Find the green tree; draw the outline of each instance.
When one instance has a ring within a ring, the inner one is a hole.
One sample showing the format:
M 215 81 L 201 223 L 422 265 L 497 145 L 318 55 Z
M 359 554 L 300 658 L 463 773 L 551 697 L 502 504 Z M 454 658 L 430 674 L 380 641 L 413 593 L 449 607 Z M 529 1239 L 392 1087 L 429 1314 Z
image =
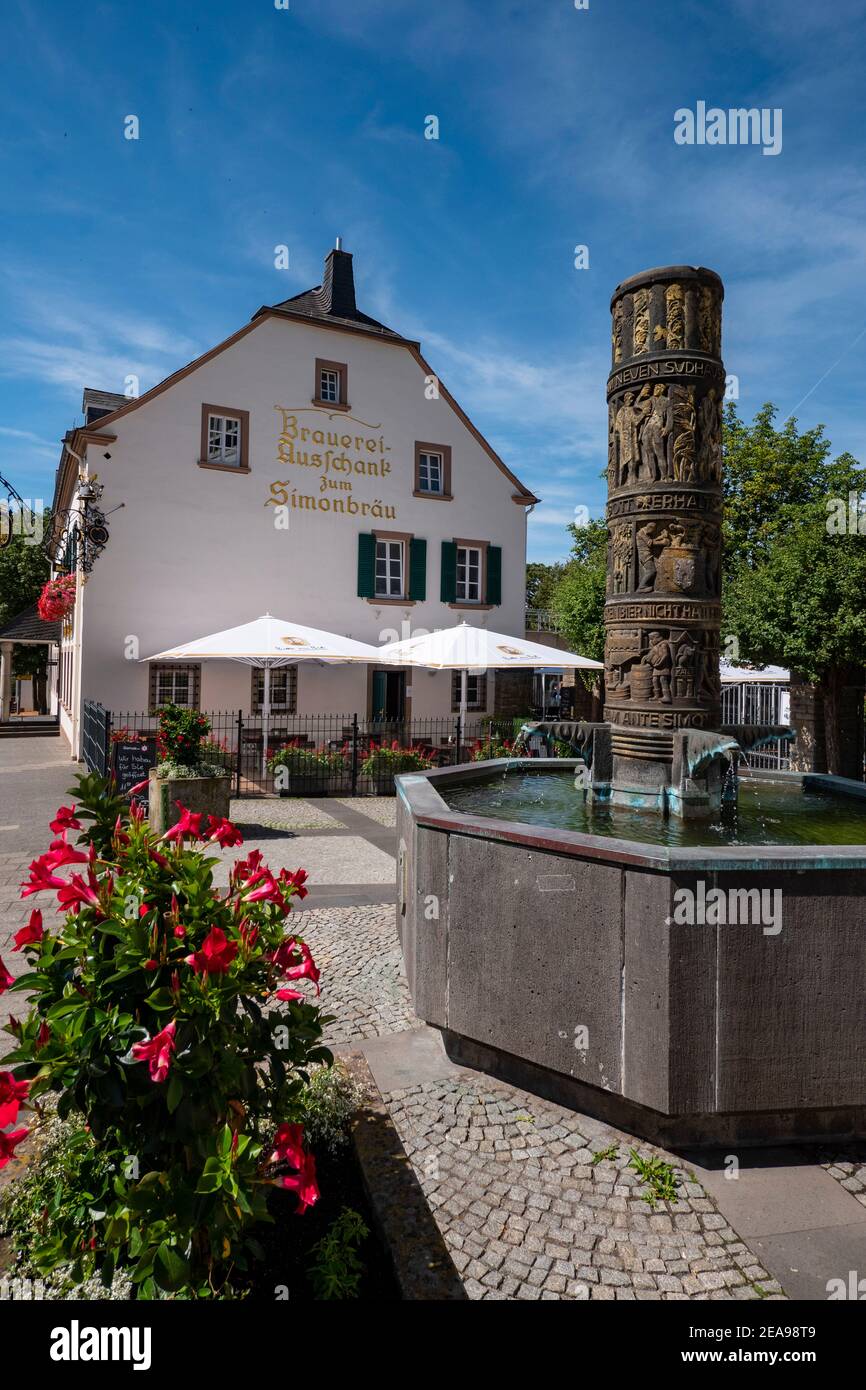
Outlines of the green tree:
M 35 528 L 30 523 L 25 527 L 14 527 L 7 545 L 0 547 L 0 628 L 36 601 L 43 585 L 50 576 L 50 564 L 41 545 L 32 541 Z M 20 674 L 33 674 L 36 678 L 38 706 L 43 708 L 48 649 L 43 646 L 19 646 L 13 650 L 13 669 Z M 43 525 L 46 534 L 49 521 L 49 512 L 43 514 Z
M 569 648 L 587 657 L 602 661 L 604 653 L 604 613 L 607 549 L 607 526 L 603 520 L 593 520 L 581 528 L 573 523 L 568 527 L 572 540 L 572 552 L 552 593 L 551 605 L 558 618 Z
M 740 657 L 760 663 L 779 662 L 816 684 L 823 700 L 828 771 L 862 778 L 862 695 L 850 694 L 862 685 L 862 672 L 866 659 L 866 535 L 847 528 L 848 498 L 851 493 L 858 497 L 866 487 L 866 471 L 849 453 L 832 460 L 822 425 L 800 434 L 793 419 L 775 429 L 776 407 L 764 405 L 750 426 L 741 421 L 732 403 L 725 417 L 725 514 L 724 611 L 725 631 L 738 639 Z M 837 518 L 841 508 L 846 524 L 841 530 Z
M 528 562 L 526 566 L 526 610 L 544 610 L 553 608 L 552 598 L 556 587 L 565 569 L 564 563 Z

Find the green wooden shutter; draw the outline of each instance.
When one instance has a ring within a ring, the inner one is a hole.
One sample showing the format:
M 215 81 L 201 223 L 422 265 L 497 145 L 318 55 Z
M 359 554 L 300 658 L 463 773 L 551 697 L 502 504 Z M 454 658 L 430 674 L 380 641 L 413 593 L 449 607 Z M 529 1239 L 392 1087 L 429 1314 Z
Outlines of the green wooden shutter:
M 421 601 L 426 600 L 426 562 L 427 544 L 426 539 L 412 538 L 410 542 L 409 571 L 409 599 Z
M 441 547 L 441 576 L 440 597 L 442 602 L 450 603 L 456 601 L 457 565 L 457 547 L 455 542 L 449 541 L 443 541 Z
M 501 605 L 501 588 L 502 554 L 501 547 L 492 545 L 487 547 L 487 580 L 485 602 L 492 605 Z
M 358 569 L 357 592 L 359 597 L 368 598 L 375 598 L 375 536 L 371 533 L 360 533 L 358 537 Z

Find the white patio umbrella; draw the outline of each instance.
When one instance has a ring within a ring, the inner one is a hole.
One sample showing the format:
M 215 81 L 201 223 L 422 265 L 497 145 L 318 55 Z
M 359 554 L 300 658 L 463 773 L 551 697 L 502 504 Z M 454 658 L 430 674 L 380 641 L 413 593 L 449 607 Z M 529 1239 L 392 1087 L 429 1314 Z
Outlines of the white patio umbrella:
M 468 672 L 495 669 L 550 669 L 552 659 L 560 669 L 603 669 L 603 663 L 546 645 L 472 626 L 465 621 L 452 628 L 439 630 L 388 644 L 377 651 L 377 659 L 392 664 L 461 671 L 460 718 L 466 718 Z
M 341 635 L 287 621 L 265 614 L 251 622 L 196 639 L 148 657 L 146 661 L 176 661 L 231 660 L 264 670 L 262 775 L 266 773 L 270 712 L 271 668 L 294 664 L 300 661 L 313 661 L 330 664 L 350 663 L 367 663 L 380 659 L 376 648 Z

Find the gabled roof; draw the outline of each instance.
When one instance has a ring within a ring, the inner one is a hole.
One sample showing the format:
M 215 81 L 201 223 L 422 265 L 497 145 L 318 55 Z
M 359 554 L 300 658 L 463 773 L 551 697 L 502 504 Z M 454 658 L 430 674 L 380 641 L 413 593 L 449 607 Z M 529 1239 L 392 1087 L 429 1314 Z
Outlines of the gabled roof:
M 0 640 L 22 643 L 59 643 L 61 639 L 61 631 L 62 625 L 60 621 L 44 621 L 39 617 L 35 603 L 12 618 L 0 631 Z
M 253 331 L 268 318 L 284 318 L 345 332 L 366 334 L 407 349 L 427 377 L 435 375 L 421 352 L 419 343 L 405 337 L 358 310 L 355 297 L 352 257 L 338 246 L 326 256 L 322 285 L 271 306 L 262 306 L 242 328 L 137 398 L 125 398 L 118 408 L 86 425 L 67 433 L 56 476 L 53 509 L 57 509 L 61 499 L 69 490 L 75 452 L 80 453 L 89 443 L 101 448 L 115 441 L 116 435 L 101 432 L 163 392 Z M 513 499 L 520 506 L 533 505 L 539 500 L 511 471 L 465 413 L 437 376 L 439 393 L 499 469 L 516 488 Z

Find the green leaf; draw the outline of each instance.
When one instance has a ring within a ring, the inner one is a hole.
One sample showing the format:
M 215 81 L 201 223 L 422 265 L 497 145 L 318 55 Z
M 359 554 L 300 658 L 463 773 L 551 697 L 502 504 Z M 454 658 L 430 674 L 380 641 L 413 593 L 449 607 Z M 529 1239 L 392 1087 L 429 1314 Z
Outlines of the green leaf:
M 169 1113 L 173 1115 L 183 1096 L 184 1090 L 182 1077 L 175 1071 L 171 1076 L 167 1090 L 166 1102 Z
M 169 1292 L 174 1292 L 181 1288 L 189 1280 L 189 1266 L 187 1261 L 172 1247 L 163 1242 L 159 1247 L 156 1253 L 153 1268 L 153 1275 L 159 1287 Z

